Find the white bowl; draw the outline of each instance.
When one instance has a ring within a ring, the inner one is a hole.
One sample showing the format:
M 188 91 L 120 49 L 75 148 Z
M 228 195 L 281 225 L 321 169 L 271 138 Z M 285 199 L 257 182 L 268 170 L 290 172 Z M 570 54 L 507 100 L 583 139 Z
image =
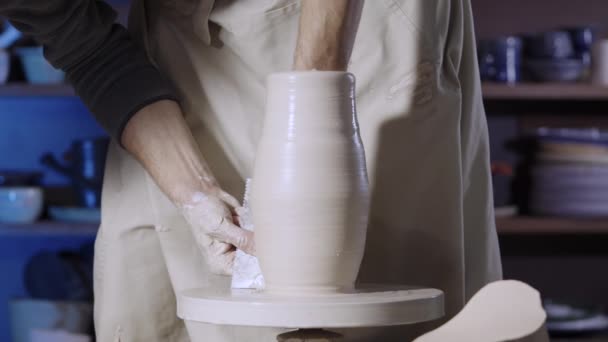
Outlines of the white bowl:
M 32 337 L 34 331 L 41 330 L 68 331 L 74 334 L 83 334 L 88 333 L 93 314 L 92 304 L 84 302 L 72 301 L 55 301 L 40 299 L 24 299 L 10 299 L 8 307 L 8 316 L 10 319 L 10 326 L 14 342 L 26 342 L 35 341 Z M 51 341 L 66 341 L 64 340 L 54 339 Z M 74 341 L 77 339 L 71 339 L 68 341 Z M 49 341 L 47 340 L 36 340 L 39 341 Z
M 41 214 L 43 207 L 43 192 L 41 188 L 35 187 L 11 187 L 1 188 L 0 186 L 0 222 L 9 223 L 30 223 L 35 221 Z

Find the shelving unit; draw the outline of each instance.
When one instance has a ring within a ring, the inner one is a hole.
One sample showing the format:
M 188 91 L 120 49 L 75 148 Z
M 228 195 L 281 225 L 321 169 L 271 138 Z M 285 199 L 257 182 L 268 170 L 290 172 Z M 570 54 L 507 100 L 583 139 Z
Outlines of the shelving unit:
M 485 100 L 553 100 L 570 101 L 574 100 L 601 101 L 608 101 L 608 87 L 594 85 L 586 83 L 522 83 L 511 85 L 506 84 L 485 82 L 482 86 L 482 92 Z
M 549 298 L 579 305 L 597 305 L 608 307 L 608 275 L 603 271 L 608 263 L 608 218 L 589 219 L 528 216 L 498 217 L 496 221 L 499 236 L 504 278 L 522 280 L 537 289 L 543 298 Z M 500 206 L 511 205 L 521 205 L 520 212 L 526 212 L 527 196 L 525 171 L 529 161 L 520 152 L 523 147 L 512 143 L 526 137 L 540 127 L 565 127 L 580 128 L 595 127 L 608 130 L 608 88 L 580 82 L 576 83 L 520 83 L 513 85 L 494 83 L 482 83 L 482 90 L 490 135 L 492 160 L 505 162 L 513 166 L 516 174 L 523 177 L 514 182 L 510 177 L 496 177 L 494 185 L 495 200 Z M 477 39 L 492 39 L 503 35 L 532 33 L 568 27 L 587 26 L 602 22 L 601 15 L 608 10 L 608 2 L 600 0 L 589 0 L 585 5 L 569 0 L 539 0 L 535 1 L 513 0 L 508 2 L 496 0 L 471 0 Z M 583 336 L 580 342 L 605 341 L 607 336 L 597 337 Z M 578 342 L 579 338 L 555 339 L 561 341 Z
M 10 84 L 0 85 L 0 96 L 17 97 L 37 96 L 48 97 L 66 97 L 75 95 L 73 88 L 69 84 L 47 85 L 35 85 L 24 83 L 14 83 Z
M 29 224 L 18 224 L 0 223 L 0 237 L 13 236 L 32 236 L 39 237 L 43 235 L 46 236 L 95 236 L 99 227 L 99 223 L 79 223 L 69 222 L 47 221 L 41 221 Z
M 513 217 L 500 217 L 496 219 L 497 229 L 500 235 L 546 235 L 571 234 L 575 235 L 590 234 L 604 234 L 608 235 L 608 218 L 596 219 L 581 219 L 567 218 L 515 216 Z

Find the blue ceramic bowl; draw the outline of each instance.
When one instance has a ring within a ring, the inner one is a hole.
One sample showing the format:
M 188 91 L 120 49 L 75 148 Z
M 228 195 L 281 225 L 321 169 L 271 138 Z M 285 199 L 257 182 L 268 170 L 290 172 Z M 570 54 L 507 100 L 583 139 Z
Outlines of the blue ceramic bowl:
M 43 198 L 44 198 L 42 189 L 35 187 L 2 187 L 0 190 L 0 222 L 11 223 L 27 223 L 34 222 L 41 214 L 43 207 Z
M 575 52 L 571 36 L 567 31 L 550 31 L 526 36 L 524 41 L 525 43 L 525 51 L 526 55 L 534 59 L 565 59 L 573 57 Z
M 28 82 L 34 84 L 55 84 L 62 83 L 65 78 L 65 74 L 60 70 L 55 69 L 44 57 L 42 47 L 23 47 L 16 49 L 15 53 L 19 56 L 24 69 L 25 75 Z
M 585 63 L 579 59 L 565 59 L 561 60 L 549 59 L 529 59 L 531 60 L 526 60 L 525 65 L 529 74 L 534 80 L 544 82 L 571 82 L 580 80 L 583 75 L 585 68 Z

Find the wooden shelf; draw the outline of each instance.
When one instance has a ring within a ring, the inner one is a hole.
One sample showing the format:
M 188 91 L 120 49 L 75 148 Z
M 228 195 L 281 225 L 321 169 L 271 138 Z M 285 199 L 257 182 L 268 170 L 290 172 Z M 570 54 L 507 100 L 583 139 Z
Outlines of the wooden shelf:
M 498 217 L 496 221 L 498 233 L 503 235 L 510 234 L 528 234 L 532 235 L 545 234 L 608 234 L 608 219 L 584 219 L 562 218 L 529 217 L 523 216 L 516 216 L 514 217 Z
M 35 85 L 23 83 L 16 83 L 10 84 L 0 85 L 0 97 L 36 97 L 41 96 L 60 97 L 75 96 L 74 92 L 71 86 L 66 84 L 50 85 Z
M 89 236 L 94 237 L 98 230 L 99 224 L 95 223 L 78 223 L 70 222 L 48 221 L 42 221 L 29 224 L 18 224 L 0 223 L 0 237 L 7 236 L 79 236 Z
M 487 100 L 585 100 L 608 101 L 608 87 L 599 86 L 583 83 L 523 83 L 512 85 L 485 82 L 482 85 L 483 98 Z

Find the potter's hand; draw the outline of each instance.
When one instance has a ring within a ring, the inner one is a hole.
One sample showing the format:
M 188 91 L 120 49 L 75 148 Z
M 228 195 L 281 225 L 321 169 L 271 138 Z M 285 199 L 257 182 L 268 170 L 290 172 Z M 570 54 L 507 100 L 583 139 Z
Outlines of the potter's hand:
M 235 247 L 243 250 L 249 253 L 253 252 L 253 234 L 233 224 L 232 213 L 240 205 L 233 197 L 222 191 L 208 166 L 183 118 L 181 110 L 177 103 L 170 101 L 158 101 L 143 108 L 130 119 L 122 135 L 123 146 L 142 164 L 160 188 L 183 213 L 185 218 L 190 224 L 203 255 L 212 272 L 222 274 L 230 274 L 235 253 Z
M 183 215 L 190 225 L 199 246 L 205 258 L 213 273 L 230 275 L 235 257 L 235 247 L 253 255 L 253 233 L 236 226 L 232 220 L 240 204 L 235 198 L 217 187 L 209 195 L 201 193 L 194 194 L 192 200 L 188 203 L 181 205 Z

